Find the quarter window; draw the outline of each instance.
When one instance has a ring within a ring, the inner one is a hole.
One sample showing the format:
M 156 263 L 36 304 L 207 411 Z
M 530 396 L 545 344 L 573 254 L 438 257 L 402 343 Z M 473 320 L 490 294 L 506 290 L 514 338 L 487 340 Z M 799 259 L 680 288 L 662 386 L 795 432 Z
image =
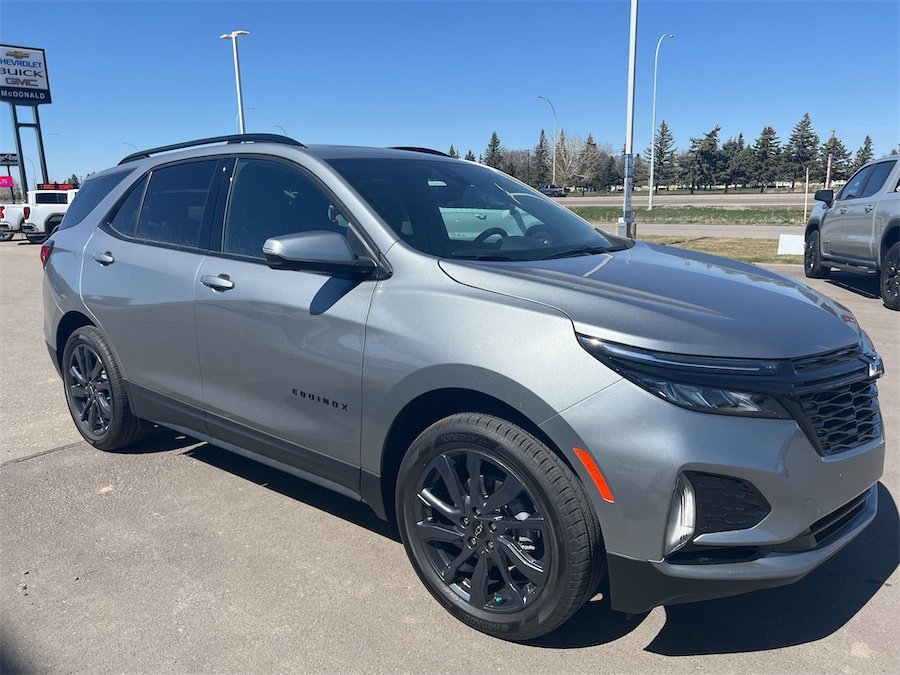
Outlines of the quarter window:
M 202 161 L 175 165 L 156 170 L 152 173 L 140 213 L 136 236 L 144 240 L 185 247 L 199 247 L 201 230 L 209 200 L 210 188 L 218 161 Z
M 131 237 L 136 235 L 137 226 L 141 203 L 148 180 L 146 176 L 139 183 L 132 187 L 125 200 L 121 202 L 113 217 L 109 221 L 109 226 L 119 233 Z
M 235 171 L 232 189 L 226 215 L 222 247 L 222 252 L 263 259 L 262 246 L 268 238 L 287 234 L 317 230 L 330 230 L 346 235 L 348 220 L 322 189 L 299 170 L 278 162 L 258 159 L 239 159 Z
M 125 171 L 116 171 L 88 179 L 81 187 L 67 210 L 59 229 L 64 230 L 75 226 L 85 218 L 125 177 L 133 169 L 129 168 Z

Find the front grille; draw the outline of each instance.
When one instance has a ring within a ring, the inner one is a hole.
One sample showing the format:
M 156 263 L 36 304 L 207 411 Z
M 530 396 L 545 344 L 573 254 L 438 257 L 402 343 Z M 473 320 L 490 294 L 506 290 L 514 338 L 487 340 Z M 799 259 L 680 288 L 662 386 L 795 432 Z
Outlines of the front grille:
M 868 361 L 859 345 L 792 360 L 795 376 L 792 399 L 798 404 L 795 415 L 820 454 L 824 456 L 832 455 L 856 448 L 881 437 L 883 432 L 875 381 L 868 376 Z
M 685 475 L 693 486 L 696 508 L 695 534 L 746 529 L 757 525 L 772 510 L 764 496 L 749 482 L 736 478 L 720 475 L 686 471 Z
M 882 422 L 877 398 L 878 392 L 874 381 L 866 379 L 800 395 L 799 401 L 815 432 L 822 454 L 827 456 L 846 451 L 880 438 L 882 434 Z

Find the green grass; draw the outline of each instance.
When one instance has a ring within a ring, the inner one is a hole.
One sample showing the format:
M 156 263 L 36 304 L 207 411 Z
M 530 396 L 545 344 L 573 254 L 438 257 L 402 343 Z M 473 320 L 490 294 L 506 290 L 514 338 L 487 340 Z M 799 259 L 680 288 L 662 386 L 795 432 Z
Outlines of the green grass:
M 805 221 L 805 213 L 803 207 L 773 207 L 729 208 L 701 206 L 671 207 L 661 206 L 650 211 L 641 207 L 633 208 L 636 222 L 660 224 L 717 224 L 768 225 L 802 225 Z M 570 209 L 578 215 L 595 224 L 607 224 L 617 222 L 622 213 L 622 206 L 575 206 Z
M 713 237 L 646 236 L 639 239 L 654 243 L 665 244 L 726 257 L 746 262 L 759 263 L 770 263 L 803 264 L 803 255 L 777 255 L 778 240 L 741 238 Z

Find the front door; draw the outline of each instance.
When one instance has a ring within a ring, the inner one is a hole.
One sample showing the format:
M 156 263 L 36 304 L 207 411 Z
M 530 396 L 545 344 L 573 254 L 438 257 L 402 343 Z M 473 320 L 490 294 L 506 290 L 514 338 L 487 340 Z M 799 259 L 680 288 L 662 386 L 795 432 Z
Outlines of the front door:
M 203 380 L 203 395 L 210 435 L 324 478 L 337 485 L 358 491 L 361 409 L 361 385 L 365 322 L 376 282 L 343 280 L 314 273 L 271 269 L 266 265 L 261 246 L 268 237 L 297 232 L 327 229 L 340 231 L 351 238 L 343 208 L 307 173 L 296 165 L 269 159 L 241 158 L 236 163 L 221 239 L 221 252 L 202 261 L 195 284 L 198 339 Z

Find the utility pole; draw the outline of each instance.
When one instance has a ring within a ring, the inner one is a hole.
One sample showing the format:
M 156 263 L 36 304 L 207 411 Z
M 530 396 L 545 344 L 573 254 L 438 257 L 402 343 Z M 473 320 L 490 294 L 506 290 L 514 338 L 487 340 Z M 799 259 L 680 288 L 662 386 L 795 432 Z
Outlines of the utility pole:
M 829 142 L 829 150 L 827 158 L 827 165 L 825 185 L 825 189 L 829 188 L 831 184 L 832 163 L 833 157 L 833 153 L 835 133 L 836 129 L 832 129 L 831 139 Z

